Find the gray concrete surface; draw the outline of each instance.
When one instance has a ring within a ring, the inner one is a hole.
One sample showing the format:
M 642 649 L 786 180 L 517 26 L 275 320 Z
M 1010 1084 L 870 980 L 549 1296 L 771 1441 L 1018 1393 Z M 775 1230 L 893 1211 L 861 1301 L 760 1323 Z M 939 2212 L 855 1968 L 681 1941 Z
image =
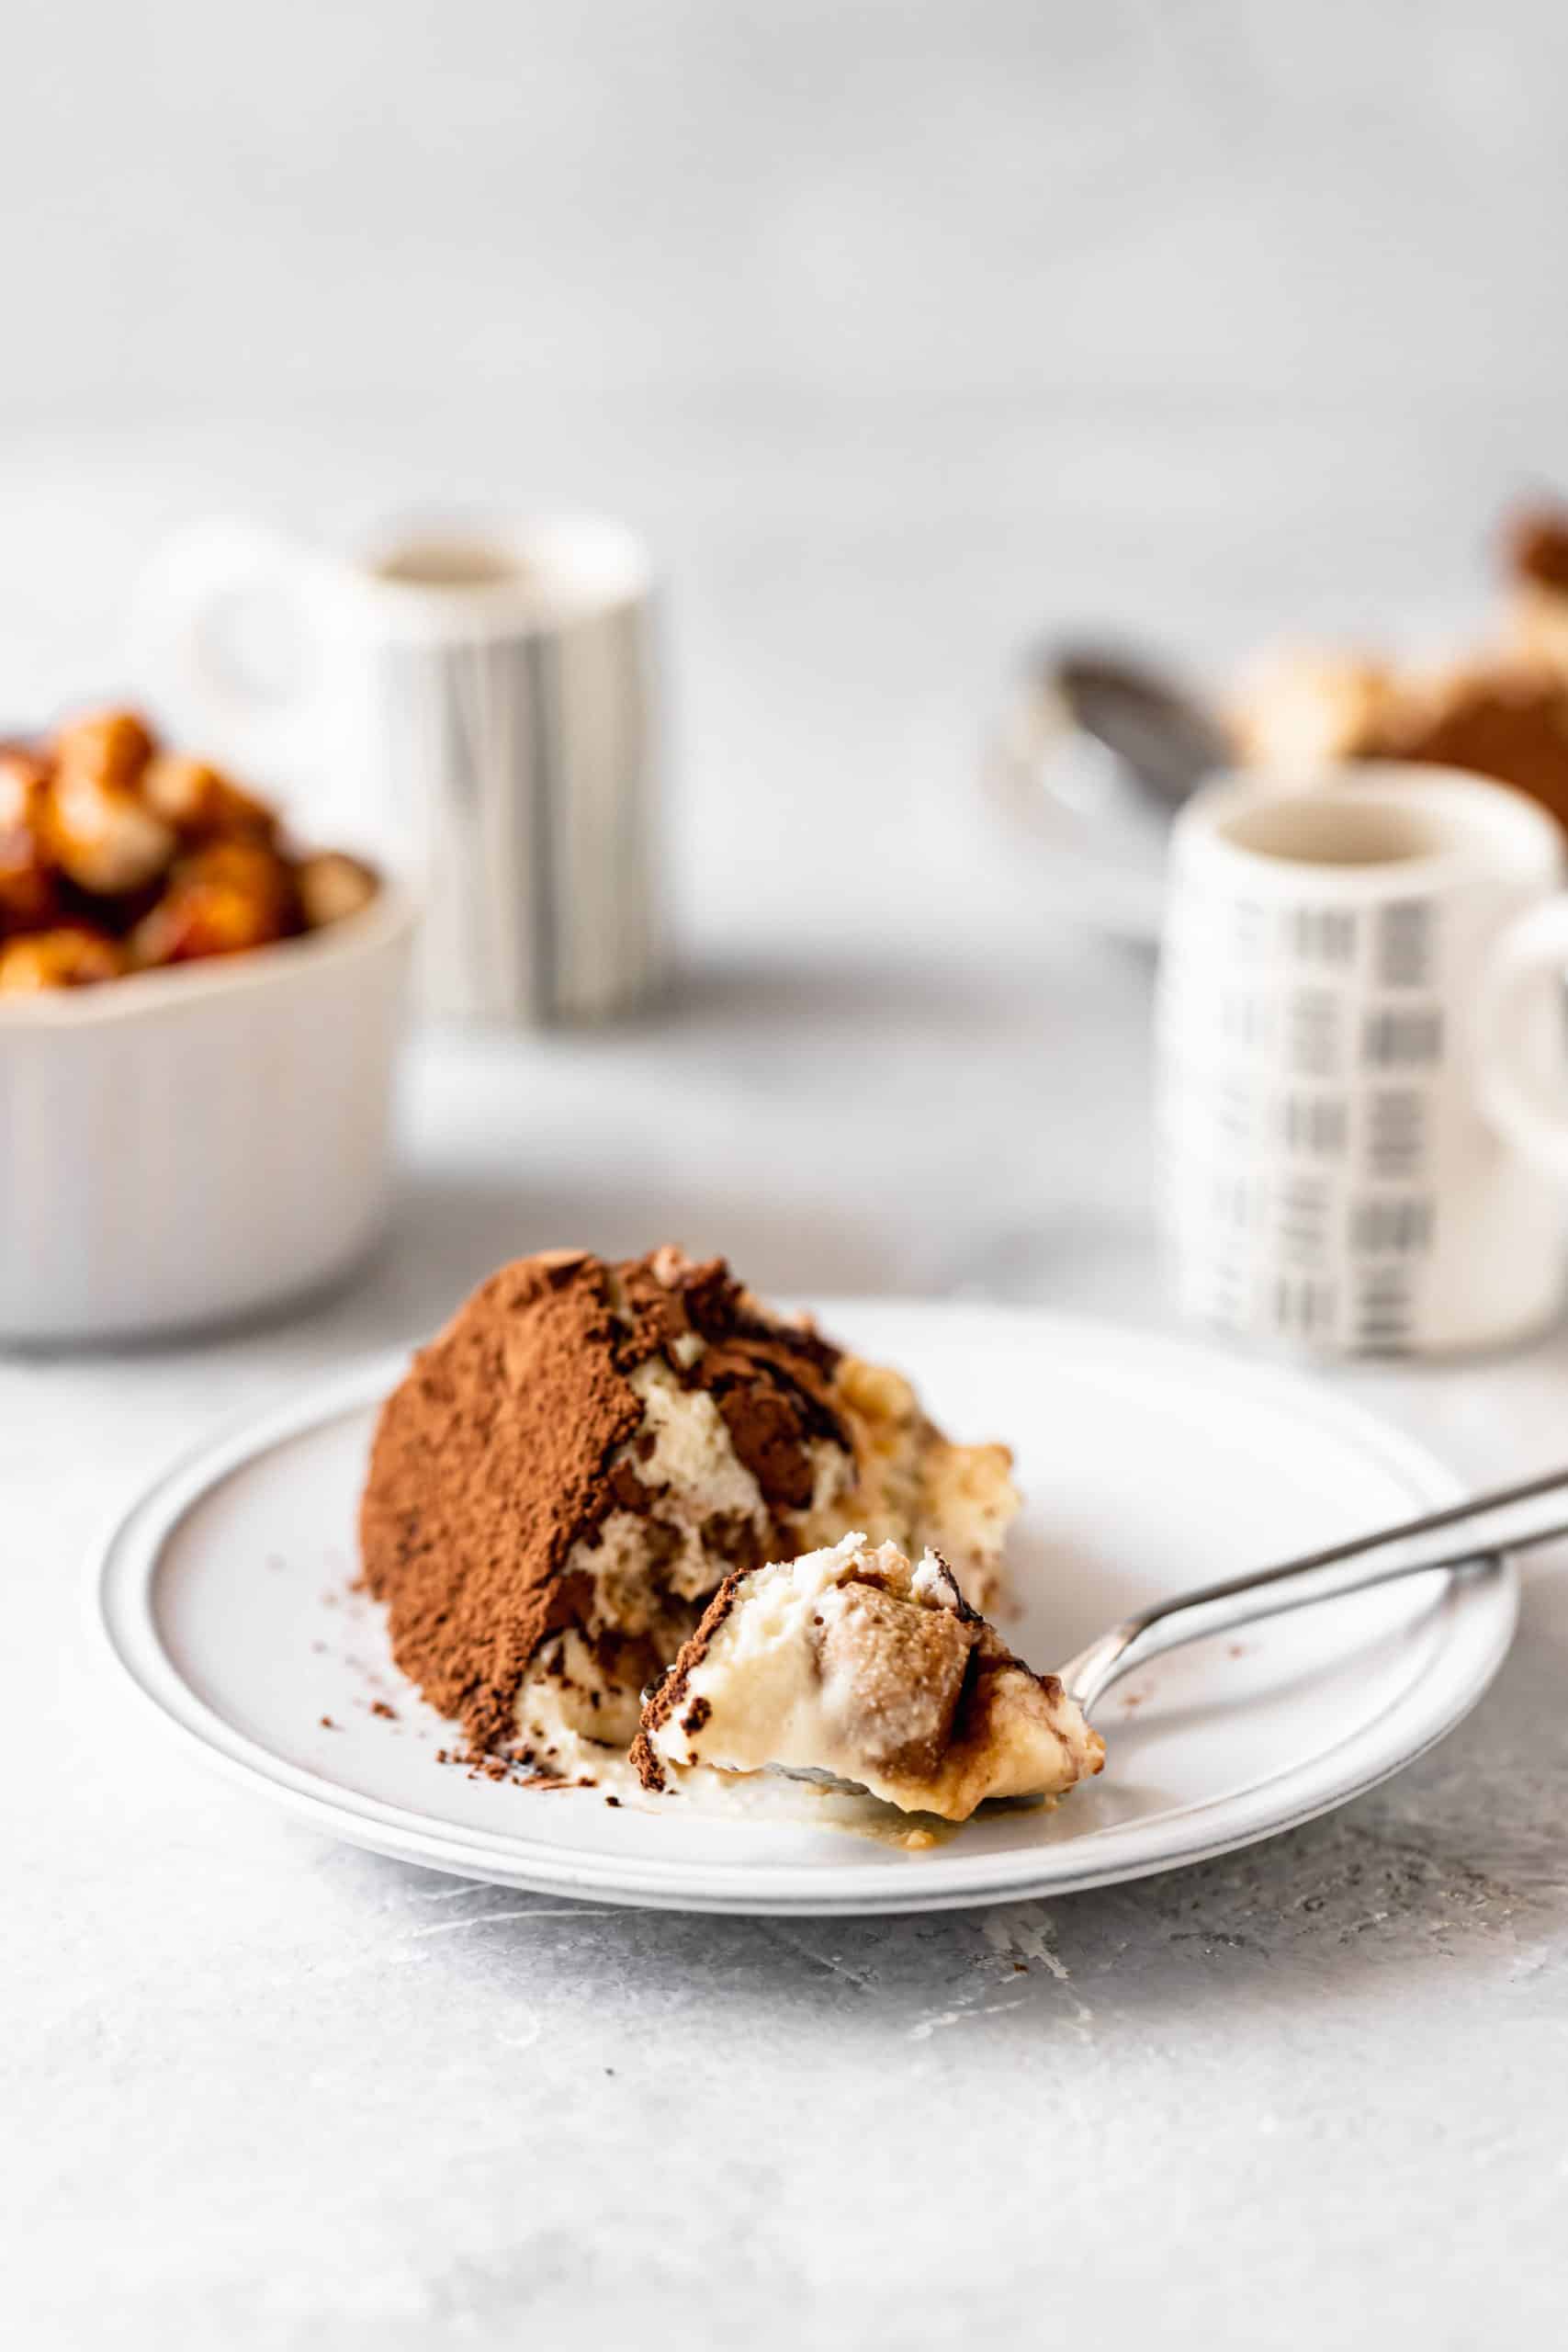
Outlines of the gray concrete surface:
M 423 1049 L 408 1106 L 411 1178 L 399 1244 L 360 1289 L 300 1322 L 196 1350 L 0 1366 L 0 1451 L 14 1639 L 3 1727 L 10 1809 L 1 2193 L 13 2236 L 5 2285 L 27 2346 L 213 2344 L 252 2349 L 597 2342 L 874 2347 L 1017 2339 L 1285 2347 L 1553 2343 L 1562 2304 L 1562 2065 L 1568 2022 L 1568 1875 L 1562 1839 L 1568 1588 L 1554 1556 L 1532 1565 L 1519 1645 L 1490 1696 L 1448 1744 L 1386 1788 L 1269 1847 L 1132 1888 L 968 1915 L 817 1925 L 639 1916 L 457 1883 L 333 1847 L 208 1777 L 124 1700 L 88 1652 L 78 1560 L 103 1512 L 218 1415 L 271 1398 L 346 1352 L 424 1326 L 493 1258 L 570 1230 L 617 1247 L 668 1229 L 730 1249 L 762 1281 L 804 1288 L 944 1281 L 1157 1321 L 1135 1114 L 1145 979 L 1121 958 L 1076 954 L 985 972 L 959 963 L 840 971 L 833 994 L 779 977 L 773 1003 L 807 1016 L 784 1054 L 755 976 L 732 1006 L 719 973 L 667 1030 L 581 1050 Z M 1487 1479 L 1561 1457 L 1568 1358 L 1560 1334 L 1523 1359 L 1453 1372 L 1359 1374 L 1346 1384 Z M 891 1196 L 829 1179 L 816 1147 L 781 1169 L 780 1138 L 858 1114 L 906 1138 Z M 922 1118 L 931 1099 L 963 1103 L 964 1148 Z M 661 1137 L 651 1170 L 627 1159 L 636 1135 Z M 1033 1069 L 1043 1107 L 1018 1108 L 1019 1069 Z

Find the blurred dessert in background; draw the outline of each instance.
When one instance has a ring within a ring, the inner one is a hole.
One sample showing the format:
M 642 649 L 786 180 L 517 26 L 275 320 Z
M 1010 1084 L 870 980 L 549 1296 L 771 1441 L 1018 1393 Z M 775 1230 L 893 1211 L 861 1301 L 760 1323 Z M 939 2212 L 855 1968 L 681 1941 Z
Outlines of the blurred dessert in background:
M 743 1775 L 775 1770 L 848 1781 L 898 1807 L 964 1821 L 987 1799 L 1058 1796 L 1102 1767 L 1105 1746 L 1055 1676 L 1034 1674 L 964 1598 L 946 1561 L 929 1549 L 917 1568 L 894 1543 L 874 1546 L 853 1532 L 831 1548 L 725 1578 L 696 1629 L 646 1703 L 632 1758 L 645 1788 L 660 1792 L 694 1770 Z
M 1002 1541 L 1019 1505 L 1005 1446 L 954 1444 L 932 1424 L 901 1374 L 847 1354 L 806 1319 L 775 1313 L 734 1280 L 722 1259 L 698 1264 L 669 1247 L 617 1264 L 572 1250 L 520 1260 L 489 1278 L 416 1361 L 381 1411 L 361 1509 L 361 1548 L 366 1585 L 388 1607 L 394 1657 L 438 1712 L 461 1722 L 471 1758 L 502 1759 L 545 1775 L 579 1771 L 607 1746 L 626 1750 L 637 1733 L 643 1689 L 672 1661 L 726 1576 L 804 1554 L 863 1529 L 857 1540 L 940 1550 L 981 1606 L 999 1592 Z
M 1505 554 L 1511 588 L 1508 620 L 1510 636 L 1521 654 L 1560 670 L 1568 677 L 1568 506 L 1541 504 L 1517 512 L 1506 527 Z
M 1364 651 L 1305 646 L 1279 648 L 1260 659 L 1233 700 L 1231 718 L 1241 758 L 1250 765 L 1295 774 L 1348 760 L 1389 760 L 1453 766 L 1492 777 L 1524 790 L 1568 826 L 1568 507 L 1540 504 L 1511 517 L 1503 537 L 1508 598 L 1497 639 L 1434 666 L 1402 663 Z
M 136 972 L 257 948 L 344 918 L 370 903 L 379 886 L 372 869 L 344 854 L 301 855 L 286 842 L 276 812 L 208 763 L 165 751 L 134 712 L 110 711 L 72 719 L 44 741 L 0 744 L 0 996 L 96 985 Z
M 1251 664 L 1231 703 L 1230 717 L 1238 754 L 1245 764 L 1298 775 L 1368 754 L 1362 747 L 1382 737 L 1397 692 L 1393 672 L 1385 662 L 1343 650 L 1312 644 L 1286 644 L 1269 648 Z

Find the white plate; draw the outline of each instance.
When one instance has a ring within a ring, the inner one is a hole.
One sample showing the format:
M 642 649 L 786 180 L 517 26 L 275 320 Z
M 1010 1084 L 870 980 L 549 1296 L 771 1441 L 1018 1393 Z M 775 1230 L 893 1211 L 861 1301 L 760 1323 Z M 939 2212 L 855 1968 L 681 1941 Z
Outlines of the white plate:
M 1170 1655 L 1110 1693 L 1100 1718 L 1111 1750 L 1103 1777 L 1055 1812 L 1001 1810 L 920 1853 L 805 1822 L 607 1805 L 599 1792 L 498 1786 L 434 1760 L 453 1736 L 391 1666 L 378 1610 L 350 1594 L 355 1502 L 375 1408 L 403 1361 L 381 1356 L 202 1451 L 159 1481 L 118 1527 L 101 1563 L 100 1611 L 115 1655 L 150 1702 L 222 1767 L 324 1831 L 392 1856 L 479 1879 L 602 1900 L 739 1912 L 873 1912 L 978 1904 L 1122 1881 L 1214 1855 L 1301 1823 L 1387 1777 L 1454 1726 L 1505 1656 L 1517 1607 L 1515 1574 L 1419 1577 Z M 1037 1664 L 1063 1658 L 1138 1602 L 1455 1499 L 1457 1483 L 1422 1450 L 1320 1386 L 1198 1349 L 1032 1313 L 880 1300 L 824 1307 L 824 1326 L 916 1376 L 934 1413 L 958 1435 L 1011 1440 L 1028 1501 L 1012 1555 L 1022 1610 L 1008 1629 Z

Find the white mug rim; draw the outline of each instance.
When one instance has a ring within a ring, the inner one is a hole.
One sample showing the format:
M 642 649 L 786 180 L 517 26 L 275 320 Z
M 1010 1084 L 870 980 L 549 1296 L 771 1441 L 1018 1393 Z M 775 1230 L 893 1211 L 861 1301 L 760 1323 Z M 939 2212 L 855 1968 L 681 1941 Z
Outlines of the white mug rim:
M 633 529 L 608 517 L 583 514 L 528 516 L 438 510 L 408 514 L 385 523 L 337 560 L 340 579 L 382 623 L 395 629 L 502 628 L 524 634 L 552 632 L 566 623 L 635 606 L 649 597 L 655 573 L 649 546 Z M 444 582 L 389 576 L 385 568 L 402 555 L 435 548 L 460 548 L 500 560 L 506 568 L 500 577 Z
M 1179 854 L 1197 854 L 1272 896 L 1292 896 L 1308 884 L 1316 898 L 1374 899 L 1483 878 L 1489 871 L 1482 828 L 1490 833 L 1492 849 L 1532 879 L 1556 880 L 1562 871 L 1565 841 L 1556 820 L 1537 802 L 1512 786 L 1471 772 L 1433 764 L 1394 762 L 1348 763 L 1315 777 L 1269 779 L 1243 772 L 1216 776 L 1195 795 L 1177 818 L 1172 839 Z M 1250 808 L 1289 801 L 1319 807 L 1332 797 L 1353 800 L 1363 806 L 1420 806 L 1428 813 L 1464 811 L 1472 831 L 1427 852 L 1357 864 L 1287 856 L 1253 848 L 1232 838 L 1225 828 Z

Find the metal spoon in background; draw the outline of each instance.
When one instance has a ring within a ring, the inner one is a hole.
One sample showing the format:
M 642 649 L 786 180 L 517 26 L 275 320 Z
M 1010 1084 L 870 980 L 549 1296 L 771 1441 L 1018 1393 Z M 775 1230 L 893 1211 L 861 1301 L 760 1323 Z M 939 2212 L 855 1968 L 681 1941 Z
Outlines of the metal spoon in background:
M 1166 813 L 1175 812 L 1208 775 L 1235 763 L 1235 747 L 1223 716 L 1171 676 L 1144 659 L 1108 645 L 1086 643 L 1046 649 L 1033 664 L 1036 686 L 1069 717 L 1070 723 L 1110 751 L 1132 782 Z
M 1060 911 L 1142 945 L 1152 943 L 1160 924 L 1167 833 L 1179 808 L 1211 773 L 1235 765 L 1235 750 L 1220 715 L 1155 664 L 1105 643 L 1084 642 L 1044 648 L 1027 663 L 987 748 L 981 770 L 983 786 L 1006 824 L 1046 851 L 1061 898 Z

